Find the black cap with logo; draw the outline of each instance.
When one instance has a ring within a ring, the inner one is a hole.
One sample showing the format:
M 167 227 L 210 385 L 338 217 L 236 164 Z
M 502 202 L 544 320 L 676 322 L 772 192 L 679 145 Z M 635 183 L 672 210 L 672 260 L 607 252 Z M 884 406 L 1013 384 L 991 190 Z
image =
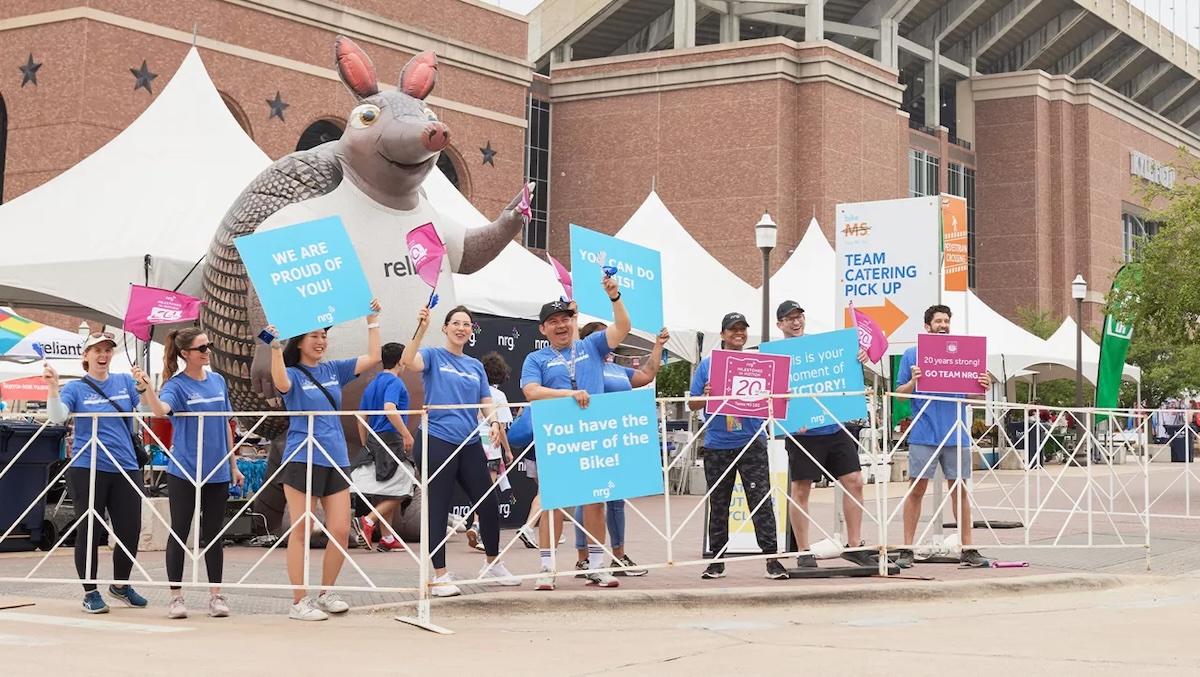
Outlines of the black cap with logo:
M 782 321 L 787 315 L 797 310 L 802 314 L 806 311 L 796 302 L 792 300 L 785 300 L 778 306 L 776 314 L 778 321 Z
M 725 315 L 721 323 L 721 330 L 724 331 L 731 329 L 738 323 L 745 324 L 748 329 L 749 324 L 744 315 L 737 312 L 732 312 Z
M 541 309 L 539 317 L 541 323 L 544 323 L 552 316 L 559 313 L 566 313 L 573 316 L 575 313 L 570 307 L 569 303 L 560 299 L 544 304 Z

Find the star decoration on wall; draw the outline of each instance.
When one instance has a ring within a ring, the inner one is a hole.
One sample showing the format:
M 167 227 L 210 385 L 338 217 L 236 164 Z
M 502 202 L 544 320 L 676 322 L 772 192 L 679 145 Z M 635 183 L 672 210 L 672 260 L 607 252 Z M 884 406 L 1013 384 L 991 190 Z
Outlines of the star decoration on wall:
M 490 139 L 484 147 L 480 148 L 482 156 L 482 164 L 486 164 L 495 167 L 494 162 L 494 158 L 499 152 L 491 148 Z
M 282 100 L 280 92 L 277 90 L 276 94 L 273 100 L 266 100 L 266 103 L 269 105 L 270 109 L 268 120 L 277 116 L 281 121 L 285 122 L 284 113 L 285 109 L 290 105 Z
M 130 68 L 129 70 L 135 77 L 135 82 L 134 91 L 140 88 L 144 88 L 148 92 L 153 94 L 151 82 L 159 76 L 150 71 L 144 59 L 139 69 Z
M 19 69 L 22 73 L 21 87 L 24 87 L 26 84 L 31 83 L 36 86 L 37 84 L 37 72 L 43 64 L 34 62 L 31 52 L 28 57 L 27 62 L 23 65 L 19 66 Z

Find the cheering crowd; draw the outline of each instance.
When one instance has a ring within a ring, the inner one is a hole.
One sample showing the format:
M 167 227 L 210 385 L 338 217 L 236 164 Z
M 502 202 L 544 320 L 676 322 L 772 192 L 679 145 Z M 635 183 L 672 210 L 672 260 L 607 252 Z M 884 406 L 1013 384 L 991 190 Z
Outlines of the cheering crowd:
M 295 535 L 314 527 L 303 523 L 319 503 L 327 536 L 342 547 L 325 548 L 319 591 L 303 590 L 306 539 L 288 538 L 287 572 L 294 589 L 290 618 L 313 622 L 350 609 L 334 590 L 352 525 L 351 485 L 370 499 L 374 509 L 356 518 L 369 547 L 404 548 L 388 518 L 413 491 L 414 463 L 427 458 L 429 552 L 434 574 L 429 592 L 441 598 L 462 594 L 446 564 L 444 533 L 457 485 L 465 491 L 479 523 L 467 532 L 469 543 L 485 552 L 478 578 L 504 587 L 522 584 L 500 560 L 499 474 L 534 438 L 530 414 L 513 417 L 498 386 L 509 376 L 500 358 L 481 361 L 464 353 L 475 324 L 470 310 L 461 306 L 436 314 L 422 307 L 415 336 L 406 344 L 381 342 L 377 300 L 366 319 L 367 347 L 365 354 L 345 360 L 324 360 L 330 342 L 323 328 L 271 344 L 270 379 L 289 412 L 331 412 L 328 416 L 291 415 L 279 473 Z M 201 329 L 190 328 L 169 335 L 161 390 L 138 368 L 130 376 L 108 372 L 116 344 L 112 333 L 95 333 L 85 341 L 83 360 L 86 377 L 60 387 L 57 373 L 46 365 L 50 420 L 61 424 L 74 414 L 75 427 L 68 481 L 77 512 L 93 506 L 90 528 L 105 533 L 99 518 L 107 513 L 118 543 L 113 549 L 113 580 L 127 582 L 136 556 L 142 509 L 140 444 L 128 419 L 87 415 L 141 410 L 172 418 L 173 431 L 168 478 L 171 533 L 165 559 L 173 593 L 167 615 L 183 619 L 189 614 L 182 595 L 183 549 L 199 504 L 198 533 L 210 584 L 209 615 L 222 618 L 231 612 L 222 592 L 222 528 L 230 485 L 241 485 L 228 418 L 220 416 L 194 417 L 179 414 L 232 411 L 224 379 L 208 369 L 211 344 Z M 770 485 L 766 435 L 783 436 L 789 459 L 792 527 L 800 570 L 818 566 L 809 549 L 808 506 L 813 481 L 836 479 L 845 490 L 846 560 L 857 566 L 878 566 L 862 539 L 863 481 L 854 431 L 842 424 L 783 432 L 763 430 L 762 421 L 719 414 L 701 414 L 705 429 L 699 451 L 709 489 L 708 550 L 718 559 L 728 550 L 730 509 L 736 473 L 744 487 L 759 548 L 766 554 L 779 553 Z M 654 381 L 668 333 L 662 330 L 646 363 L 636 370 L 615 365 L 612 352 L 627 339 L 632 326 L 615 278 L 606 275 L 600 283 L 612 304 L 613 323 L 578 325 L 575 303 L 559 299 L 543 305 L 538 320 L 548 345 L 526 356 L 519 381 L 527 401 L 569 398 L 585 409 L 593 396 L 645 386 Z M 913 543 L 923 495 L 937 465 L 955 493 L 952 504 L 960 523 L 971 524 L 965 482 L 970 475 L 969 439 L 954 401 L 913 398 L 914 422 L 909 435 L 909 471 L 914 486 L 904 502 L 904 543 Z M 618 587 L 618 576 L 646 575 L 624 551 L 624 501 L 577 506 L 574 517 L 588 533 L 577 532 L 577 574 L 596 588 Z M 365 460 L 351 467 L 350 449 L 338 417 L 346 384 L 379 369 L 363 395 L 361 410 L 383 412 L 359 422 L 357 443 Z M 556 510 L 518 532 L 528 546 L 536 538 L 541 567 L 535 589 L 555 589 L 551 533 L 562 534 L 565 511 Z M 420 373 L 429 429 L 413 433 L 403 412 L 411 407 L 403 372 Z M 84 523 L 75 538 L 75 566 L 81 579 L 97 578 L 97 539 Z M 776 323 L 786 338 L 804 336 L 805 316 L 801 305 L 788 299 L 777 307 Z M 733 311 L 720 322 L 722 348 L 737 351 L 746 349 L 748 321 Z M 897 393 L 919 394 L 921 374 L 913 347 L 904 352 Z M 712 395 L 710 356 L 697 365 L 688 392 L 696 398 Z M 924 315 L 925 332 L 950 333 L 951 309 L 935 304 Z M 147 607 L 147 600 L 126 583 L 108 586 L 109 597 L 133 607 Z M 96 585 L 85 583 L 82 609 L 89 614 L 110 610 Z M 970 528 L 963 530 L 962 565 L 981 568 L 990 562 L 970 546 Z M 778 557 L 765 561 L 767 579 L 787 579 L 791 574 Z M 726 565 L 716 560 L 701 573 L 704 580 L 724 577 Z M 536 445 L 524 459 L 531 476 L 536 478 Z M 899 550 L 895 564 L 912 566 L 912 550 Z M 434 322 L 440 322 L 441 346 L 426 337 Z M 705 400 L 695 399 L 688 408 L 702 412 Z M 615 557 L 604 567 L 605 542 Z

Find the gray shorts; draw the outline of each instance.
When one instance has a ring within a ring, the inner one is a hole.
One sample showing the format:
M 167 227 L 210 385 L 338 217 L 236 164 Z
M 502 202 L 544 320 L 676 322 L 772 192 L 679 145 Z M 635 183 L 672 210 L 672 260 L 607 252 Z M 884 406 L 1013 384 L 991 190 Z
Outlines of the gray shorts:
M 944 478 L 948 480 L 965 479 L 970 478 L 972 466 L 972 460 L 969 446 L 962 446 L 960 459 L 959 449 L 956 445 L 946 444 L 939 451 L 936 446 L 910 444 L 908 454 L 909 479 L 933 479 L 935 472 L 935 466 L 940 464 Z M 930 461 L 936 455 L 935 460 Z

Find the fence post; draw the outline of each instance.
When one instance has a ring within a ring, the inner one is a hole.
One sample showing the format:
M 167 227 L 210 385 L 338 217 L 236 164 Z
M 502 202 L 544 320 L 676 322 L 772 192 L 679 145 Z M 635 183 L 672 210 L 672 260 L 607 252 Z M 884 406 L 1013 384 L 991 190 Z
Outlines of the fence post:
M 873 377 L 873 386 L 868 402 L 868 423 L 870 427 L 869 446 L 873 472 L 875 476 L 875 501 L 877 513 L 878 543 L 879 552 L 878 575 L 886 577 L 888 575 L 887 538 L 886 527 L 884 521 L 886 502 L 880 502 L 890 480 L 890 466 L 884 464 L 884 458 L 879 443 L 880 437 L 878 433 L 879 418 L 876 412 L 876 406 L 883 400 L 879 395 L 879 378 L 877 374 Z M 888 470 L 888 476 L 880 481 L 880 470 Z
M 1082 431 L 1082 439 L 1087 442 L 1085 451 L 1087 460 L 1086 476 L 1087 480 L 1087 507 L 1088 529 L 1088 546 L 1094 545 L 1093 496 L 1094 492 L 1093 469 L 1093 455 L 1091 451 L 1091 437 L 1093 433 L 1093 414 L 1090 410 L 1084 413 L 1084 422 L 1085 426 Z
M 659 400 L 662 459 L 662 467 L 664 487 L 664 511 L 667 557 L 666 558 L 668 564 L 673 564 L 673 539 L 670 504 L 671 500 L 671 487 L 669 479 L 670 457 L 667 447 L 667 403 Z M 681 474 L 687 473 L 690 469 L 682 467 Z
M 430 540 L 434 537 L 429 528 L 429 464 L 428 445 L 429 413 L 427 408 L 421 413 L 421 473 L 420 486 L 421 490 L 420 519 L 421 544 L 420 549 L 417 608 L 416 617 L 396 616 L 395 620 L 438 634 L 454 634 L 452 630 L 431 623 L 430 590 Z

